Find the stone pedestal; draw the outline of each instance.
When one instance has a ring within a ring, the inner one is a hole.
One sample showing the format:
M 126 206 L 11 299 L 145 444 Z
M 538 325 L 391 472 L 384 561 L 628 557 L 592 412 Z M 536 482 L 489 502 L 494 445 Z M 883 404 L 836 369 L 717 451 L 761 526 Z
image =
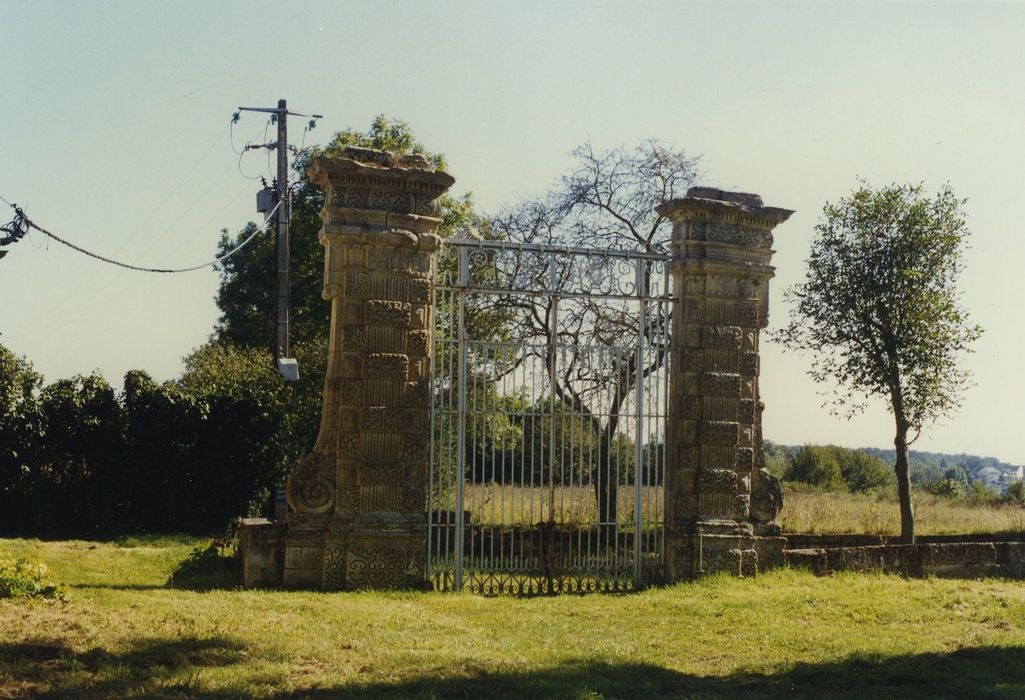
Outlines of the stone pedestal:
M 750 576 L 770 560 L 781 559 L 784 541 L 774 520 L 783 502 L 779 483 L 762 468 L 761 404 L 759 394 L 759 331 L 767 325 L 768 284 L 775 270 L 771 266 L 772 229 L 791 215 L 792 211 L 764 206 L 757 195 L 727 192 L 708 188 L 691 188 L 685 198 L 664 203 L 658 211 L 673 222 L 672 245 L 675 259 L 672 270 L 677 297 L 673 314 L 669 425 L 667 439 L 666 512 L 666 568 L 670 579 L 679 580 L 719 571 Z
M 326 250 L 323 296 L 333 305 L 320 432 L 312 452 L 292 470 L 286 487 L 290 510 L 281 540 L 283 544 L 282 585 L 329 590 L 423 586 L 425 581 L 426 494 L 430 431 L 430 362 L 431 352 L 433 257 L 440 244 L 438 198 L 455 182 L 449 175 L 431 170 L 424 158 L 349 147 L 340 157 L 315 159 L 310 166 L 309 178 L 325 190 L 320 239 Z

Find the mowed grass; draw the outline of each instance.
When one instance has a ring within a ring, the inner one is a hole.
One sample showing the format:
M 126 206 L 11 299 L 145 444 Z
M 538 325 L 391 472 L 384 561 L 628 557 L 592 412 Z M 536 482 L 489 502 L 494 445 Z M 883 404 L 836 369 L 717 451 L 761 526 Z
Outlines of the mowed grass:
M 785 532 L 806 533 L 847 533 L 895 535 L 900 533 L 900 514 L 895 494 L 876 495 L 833 492 L 813 492 L 784 488 L 784 506 L 779 519 Z M 1025 508 L 1011 504 L 970 505 L 962 501 L 919 493 L 914 493 L 913 498 L 917 534 L 936 534 L 1025 532 Z
M 594 698 L 760 698 L 1025 697 L 1025 583 L 1006 581 L 909 580 L 883 575 L 845 575 L 823 578 L 784 569 L 752 579 L 713 578 L 629 595 L 517 599 L 429 593 L 332 593 L 224 590 L 201 592 L 166 588 L 169 571 L 201 541 L 184 538 L 142 539 L 122 543 L 0 541 L 0 549 L 47 561 L 55 578 L 68 584 L 72 603 L 0 601 L 0 697 L 137 698 L 149 697 Z

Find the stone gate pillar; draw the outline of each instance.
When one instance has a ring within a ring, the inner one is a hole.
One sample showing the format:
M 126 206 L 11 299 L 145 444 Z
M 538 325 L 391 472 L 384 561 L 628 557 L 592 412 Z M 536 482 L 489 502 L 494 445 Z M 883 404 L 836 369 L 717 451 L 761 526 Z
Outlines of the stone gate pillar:
M 294 468 L 286 485 L 290 511 L 282 537 L 283 548 L 282 582 L 286 587 L 340 588 L 424 586 L 426 526 L 425 502 L 430 432 L 429 416 L 433 259 L 441 241 L 435 232 L 440 221 L 438 199 L 455 181 L 447 173 L 433 171 L 422 156 L 401 156 L 367 149 L 347 148 L 340 157 L 314 159 L 308 177 L 325 191 L 320 241 L 325 248 L 324 298 L 331 301 L 331 324 L 320 431 L 313 451 Z
M 672 221 L 673 274 L 676 298 L 673 319 L 666 486 L 666 562 L 669 579 L 678 580 L 718 571 L 750 576 L 779 556 L 783 543 L 778 525 L 773 522 L 783 503 L 779 483 L 762 468 L 761 404 L 759 394 L 759 331 L 767 325 L 768 284 L 774 273 L 771 262 L 772 228 L 788 219 L 793 211 L 765 206 L 757 195 L 694 187 L 682 198 L 664 203 L 657 211 Z

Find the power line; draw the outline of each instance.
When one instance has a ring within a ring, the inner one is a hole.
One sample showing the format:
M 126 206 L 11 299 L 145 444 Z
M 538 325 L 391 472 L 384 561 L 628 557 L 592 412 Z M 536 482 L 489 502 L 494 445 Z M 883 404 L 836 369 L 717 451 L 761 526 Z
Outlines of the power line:
M 115 255 L 122 250 L 135 238 L 160 211 L 188 179 L 200 164 L 210 153 L 218 142 L 220 142 L 225 132 L 229 131 L 232 125 L 229 123 L 208 146 L 185 174 L 179 181 L 164 197 L 158 206 L 150 212 L 149 216 L 136 228 L 135 232 L 122 242 L 114 252 Z
M 268 224 L 281 205 L 281 201 L 270 211 L 265 219 L 263 226 L 256 229 L 244 240 L 231 250 L 222 255 L 216 257 L 212 260 L 198 265 L 182 268 L 155 268 L 132 265 L 90 251 L 75 244 L 40 226 L 27 217 L 22 209 L 0 196 L 3 201 L 14 208 L 16 215 L 15 222 L 20 220 L 25 226 L 33 228 L 60 243 L 78 252 L 90 257 L 122 268 L 145 272 L 160 273 L 178 273 L 194 271 L 214 265 L 230 257 L 245 247 L 260 233 L 266 230 Z

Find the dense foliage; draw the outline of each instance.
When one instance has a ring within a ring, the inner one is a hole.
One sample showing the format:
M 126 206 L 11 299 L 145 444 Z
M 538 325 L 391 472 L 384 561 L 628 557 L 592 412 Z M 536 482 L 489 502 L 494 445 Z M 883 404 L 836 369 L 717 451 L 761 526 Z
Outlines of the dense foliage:
M 830 445 L 788 446 L 765 441 L 764 446 L 766 466 L 771 472 L 789 484 L 809 486 L 815 491 L 865 493 L 881 496 L 891 493 L 895 478 L 893 467 L 895 459 L 894 451 L 874 448 L 853 449 Z M 965 454 L 948 454 L 911 451 L 908 459 L 913 487 L 916 492 L 938 496 L 971 506 L 1005 504 L 1025 507 L 1025 482 L 1016 479 L 1017 467 L 992 458 Z M 987 480 L 986 467 L 1002 469 L 1004 476 L 998 481 Z
M 17 442 L 4 442 L 0 465 L 4 477 L 0 491 L 0 531 L 19 533 L 110 533 L 129 530 L 217 530 L 235 515 L 259 513 L 275 485 L 282 485 L 288 466 L 299 458 L 313 440 L 311 407 L 319 396 L 320 386 L 309 379 L 285 386 L 271 368 L 269 351 L 213 342 L 187 358 L 185 371 L 179 380 L 158 384 L 140 369 L 127 373 L 122 391 L 116 391 L 98 374 L 59 380 L 45 387 L 28 362 L 0 346 L 0 363 L 11 370 L 0 376 L 0 401 L 8 417 L 0 423 L 0 430 L 18 435 Z M 324 354 L 300 345 L 296 351 L 307 361 Z
M 807 278 L 787 292 L 794 305 L 791 321 L 777 336 L 789 348 L 811 352 L 813 359 L 809 373 L 816 381 L 837 383 L 836 406 L 853 413 L 864 406 L 863 397 L 877 396 L 886 400 L 895 422 L 895 469 L 902 519 L 902 540 L 914 541 L 914 521 L 907 450 L 925 425 L 954 411 L 970 378 L 959 365 L 959 359 L 981 332 L 958 304 L 957 288 L 968 231 L 962 203 L 947 186 L 930 198 L 920 185 L 896 185 L 875 189 L 863 185 L 848 197 L 825 205 L 807 261 Z

